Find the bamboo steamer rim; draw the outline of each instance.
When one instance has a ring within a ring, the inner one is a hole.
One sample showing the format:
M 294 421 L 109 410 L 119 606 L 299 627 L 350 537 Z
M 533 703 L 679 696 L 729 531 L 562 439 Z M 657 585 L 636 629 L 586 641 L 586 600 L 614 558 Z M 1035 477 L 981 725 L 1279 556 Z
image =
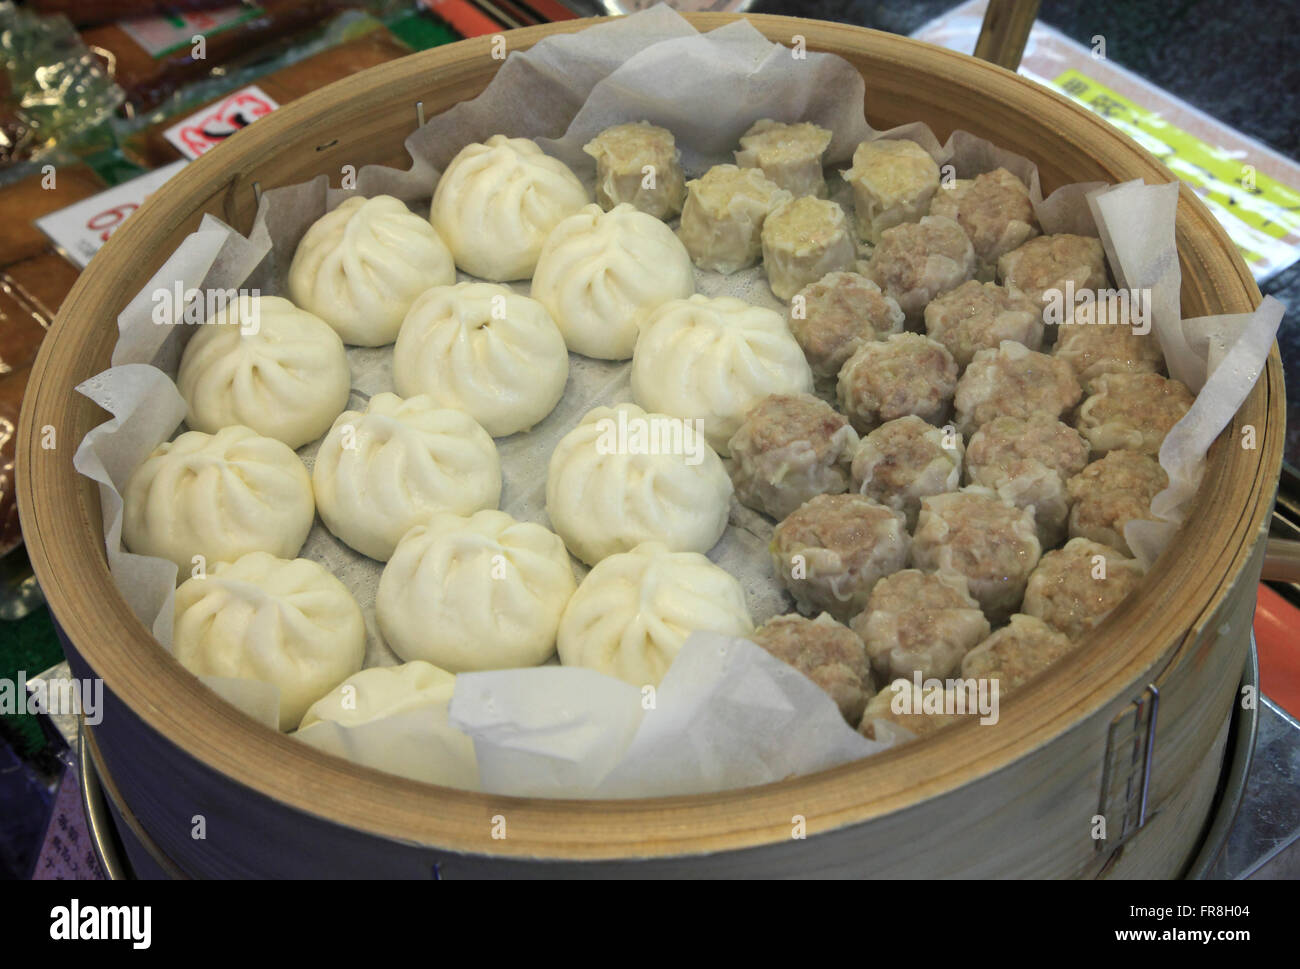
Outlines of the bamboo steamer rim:
M 1138 596 L 1129 597 L 1072 655 L 1004 703 L 996 731 L 965 723 L 897 750 L 815 774 L 741 791 L 629 801 L 593 801 L 516 798 L 432 787 L 342 761 L 262 726 L 219 699 L 156 643 L 117 591 L 106 566 L 97 487 L 74 470 L 71 460 L 83 433 L 107 417 L 71 388 L 108 365 L 117 312 L 145 281 L 138 254 L 238 185 L 248 192 L 251 173 L 277 153 L 278 142 L 317 136 L 316 125 L 345 106 L 355 116 L 399 96 L 412 104 L 427 92 L 481 75 L 493 41 L 486 36 L 441 47 L 369 69 L 278 109 L 165 184 L 110 240 L 77 281 L 37 359 L 19 425 L 18 497 L 30 557 L 53 613 L 90 666 L 142 721 L 212 770 L 304 813 L 392 840 L 489 855 L 562 859 L 668 857 L 788 841 L 794 815 L 805 816 L 808 835 L 878 818 L 997 772 L 1104 708 L 1121 709 L 1174 658 L 1181 643 L 1225 598 L 1266 524 L 1281 462 L 1283 407 L 1281 360 L 1274 346 L 1265 373 L 1211 454 L 1195 508 Z M 1148 153 L 1087 110 L 1004 69 L 917 41 L 861 28 L 767 15 L 745 17 L 772 41 L 804 36 L 808 48 L 920 70 L 937 85 L 959 85 L 1037 125 L 1099 163 L 1114 183 L 1142 176 L 1152 183 L 1174 181 L 1174 176 Z M 1176 214 L 1184 301 L 1214 313 L 1250 312 L 1261 296 L 1226 232 L 1185 185 Z M 510 48 L 524 49 L 546 36 L 580 30 L 609 18 L 589 18 L 510 31 Z M 739 18 L 728 14 L 687 14 L 696 28 L 707 31 Z M 1257 427 L 1258 451 L 1232 446 L 1246 423 Z M 490 821 L 498 813 L 509 818 L 509 840 L 488 838 Z M 41 449 L 41 430 L 50 424 L 62 443 L 50 452 Z

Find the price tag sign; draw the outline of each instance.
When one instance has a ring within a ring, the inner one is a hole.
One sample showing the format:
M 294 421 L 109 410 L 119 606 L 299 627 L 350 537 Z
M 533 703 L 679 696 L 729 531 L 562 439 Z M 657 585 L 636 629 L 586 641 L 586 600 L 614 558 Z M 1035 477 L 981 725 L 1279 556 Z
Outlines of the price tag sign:
M 216 104 L 209 106 L 164 130 L 164 137 L 188 159 L 195 159 L 256 120 L 272 112 L 279 106 L 272 98 L 254 84 L 234 92 Z
M 35 223 L 70 260 L 83 269 L 116 229 L 155 191 L 189 162 L 180 160 L 121 184 L 40 218 Z

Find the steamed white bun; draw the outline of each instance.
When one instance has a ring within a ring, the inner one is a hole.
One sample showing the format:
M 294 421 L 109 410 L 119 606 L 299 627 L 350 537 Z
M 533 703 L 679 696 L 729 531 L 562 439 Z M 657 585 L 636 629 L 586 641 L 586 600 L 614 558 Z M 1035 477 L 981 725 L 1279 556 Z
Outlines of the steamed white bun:
M 194 556 L 203 556 L 208 566 L 220 562 L 231 562 L 251 552 L 262 551 L 287 560 L 297 556 L 314 521 L 314 504 L 310 479 L 302 461 L 287 445 L 242 426 L 231 426 L 210 435 L 193 430 L 157 447 L 131 476 L 123 493 L 123 541 L 130 552 L 175 561 L 183 574 L 191 571 Z
M 650 540 L 662 541 L 673 551 L 707 552 L 718 541 L 726 527 L 733 486 L 721 460 L 691 424 L 661 414 L 648 414 L 634 404 L 621 403 L 612 408 L 600 406 L 587 413 L 577 427 L 561 440 L 552 454 L 547 477 L 547 513 L 553 526 L 574 555 L 589 565 Z
M 599 359 L 619 360 L 631 358 L 641 322 L 651 310 L 671 299 L 687 297 L 694 292 L 693 266 L 686 248 L 669 227 L 655 217 L 624 203 L 605 213 L 594 203 L 560 223 L 546 239 L 532 281 L 531 296 L 546 307 L 561 331 L 570 350 Z
M 345 586 L 318 563 L 303 559 L 286 560 L 263 552 L 252 552 L 232 562 L 215 564 L 205 576 L 187 579 L 176 591 L 173 655 L 195 675 L 258 680 L 280 688 L 280 730 L 289 730 L 298 724 L 307 708 L 335 685 L 361 668 L 365 647 L 365 629 L 360 608 Z
M 347 411 L 337 418 L 317 453 L 311 477 L 317 509 L 328 530 L 351 547 L 376 560 L 387 561 L 403 534 L 438 510 L 464 515 L 499 504 L 502 482 L 499 458 L 492 437 L 466 413 L 437 406 L 429 397 L 423 395 L 405 399 L 383 392 L 370 399 L 364 412 Z
M 409 211 L 404 203 L 388 195 L 373 198 L 351 197 L 313 223 L 297 246 L 288 276 L 289 295 L 295 303 L 323 319 L 336 330 L 345 343 L 363 346 L 391 345 L 407 309 L 418 294 L 431 286 L 453 284 L 456 271 L 450 251 L 428 221 Z
M 518 521 L 504 512 L 486 509 L 466 518 L 444 513 L 435 514 L 426 525 L 416 526 L 403 537 L 381 575 L 376 600 L 376 616 L 385 641 L 405 660 L 423 659 L 454 673 L 540 665 L 554 652 L 556 631 L 561 613 L 576 587 L 571 564 L 560 537 L 539 525 Z
M 611 555 L 596 564 L 568 603 L 559 627 L 558 648 L 562 664 L 589 667 L 637 686 L 658 685 L 690 633 L 698 630 L 743 637 L 754 631 L 739 581 L 704 556 L 693 552 L 672 552 L 661 543 L 647 542 L 628 552 Z
M 550 413 L 562 396 L 568 374 L 569 360 L 563 337 L 543 305 L 499 285 L 478 282 L 431 288 L 415 301 L 404 322 L 394 350 L 393 369 L 397 393 L 405 398 L 426 393 L 438 406 L 462 410 L 481 424 L 494 438 L 530 429 Z
M 545 238 L 561 221 L 591 201 L 584 186 L 564 163 L 546 154 L 529 139 L 493 135 L 485 143 L 470 143 L 453 158 L 437 183 L 429 219 L 452 253 L 457 267 L 472 276 L 499 282 L 531 277 Z
M 294 738 L 362 765 L 420 781 L 465 789 L 477 789 L 479 781 L 473 740 L 449 724 L 448 711 L 456 683 L 455 675 L 421 660 L 390 667 L 374 667 L 355 673 L 314 703 L 307 711 Z
M 721 455 L 728 456 L 728 442 L 750 410 L 769 394 L 812 393 L 814 376 L 804 355 L 780 313 L 729 297 L 711 298 L 696 294 L 688 299 L 666 302 L 644 322 L 635 350 L 631 375 L 633 398 L 644 409 L 683 418 L 701 420 L 710 445 Z
M 244 297 L 217 312 L 213 319 L 198 327 L 183 353 L 176 384 L 188 407 L 186 421 L 191 429 L 211 433 L 228 426 L 243 425 L 296 449 L 320 437 L 347 404 L 351 381 L 349 365 L 342 341 L 325 322 L 280 297 Z

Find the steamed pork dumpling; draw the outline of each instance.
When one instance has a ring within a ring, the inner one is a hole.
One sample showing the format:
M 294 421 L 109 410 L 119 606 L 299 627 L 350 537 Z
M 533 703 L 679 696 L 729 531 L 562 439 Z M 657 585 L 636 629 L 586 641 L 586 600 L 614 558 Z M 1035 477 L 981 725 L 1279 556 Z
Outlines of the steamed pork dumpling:
M 1125 526 L 1131 521 L 1155 520 L 1151 512 L 1151 503 L 1155 496 L 1169 486 L 1168 475 L 1155 459 L 1138 451 L 1114 450 L 1080 470 L 1067 484 L 1072 504 L 1069 519 L 1070 538 L 1081 537 L 1116 548 L 1128 557 L 1133 555 L 1124 534 Z
M 812 372 L 780 313 L 729 297 L 709 298 L 697 294 L 686 300 L 673 300 L 660 307 L 645 321 L 632 358 L 631 387 L 635 402 L 649 411 L 687 419 L 700 419 L 709 444 L 722 456 L 728 456 L 728 442 L 750 410 L 768 394 L 801 394 L 813 390 Z
M 206 575 L 189 579 L 176 590 L 172 652 L 178 661 L 195 675 L 256 680 L 273 685 L 279 689 L 279 729 L 288 731 L 298 724 L 309 706 L 342 680 L 361 669 L 365 648 L 365 629 L 360 608 L 345 586 L 322 566 L 306 559 L 285 560 L 263 552 L 252 552 L 231 562 L 216 563 Z
M 317 452 L 311 476 L 318 512 L 329 531 L 355 550 L 380 561 L 389 560 L 401 536 L 439 510 L 465 515 L 498 505 L 502 484 L 499 458 L 492 437 L 466 413 L 438 406 L 424 395 L 405 399 L 383 392 L 371 398 L 363 412 L 348 411 L 339 416 Z
M 1058 420 L 1068 414 L 1081 398 L 1081 390 L 1068 364 L 1046 354 L 1030 350 L 1021 344 L 1005 340 L 998 348 L 978 351 L 957 384 L 954 396 L 957 426 L 964 433 L 969 435 L 985 424 L 999 417 L 1007 416 L 1025 419 L 1036 416 Z
M 827 189 L 823 172 L 823 157 L 832 139 L 832 132 L 809 122 L 787 124 L 768 119 L 762 119 L 754 123 L 739 140 L 740 150 L 735 153 L 736 164 L 743 168 L 758 168 L 770 180 L 796 197 L 807 196 L 826 197 Z
M 852 490 L 905 515 L 909 530 L 915 527 L 922 498 L 957 490 L 960 486 L 965 445 L 953 426 L 937 427 L 912 414 L 883 423 L 864 437 L 852 459 Z
M 851 629 L 837 622 L 828 613 L 822 613 L 813 620 L 794 613 L 774 617 L 757 629 L 749 638 L 769 653 L 796 669 L 819 686 L 835 701 L 846 721 L 853 725 L 858 723 L 868 700 L 876 691 L 863 642 Z
M 997 277 L 1012 293 L 1019 293 L 1042 305 L 1052 302 L 1055 294 L 1064 294 L 1068 284 L 1076 292 L 1103 289 L 1108 283 L 1103 246 L 1097 238 L 1068 234 L 1036 236 L 1017 248 L 1002 255 L 997 262 Z
M 668 220 L 681 211 L 686 189 L 674 136 L 666 129 L 643 122 L 612 125 L 584 146 L 584 151 L 596 160 L 596 200 L 605 211 L 626 203 L 657 219 Z
M 1144 573 L 1140 564 L 1110 547 L 1081 538 L 1073 538 L 1063 548 L 1046 553 L 1029 578 L 1022 611 L 1041 620 L 1073 640 L 1079 639 L 1108 616 L 1140 583 Z
M 997 168 L 969 179 L 958 179 L 935 194 L 928 214 L 948 217 L 957 221 L 971 239 L 977 262 L 977 279 L 992 280 L 998 258 L 1040 233 L 1027 186 L 1005 168 Z
M 790 193 L 765 177 L 759 169 L 719 165 L 711 168 L 700 178 L 687 182 L 687 197 L 682 212 L 679 235 L 696 266 L 702 269 L 729 274 L 757 263 L 761 254 L 761 232 L 765 219 L 778 205 L 792 198 Z
M 449 249 L 428 221 L 409 211 L 404 203 L 388 195 L 370 198 L 351 197 L 313 223 L 297 246 L 288 276 L 289 295 L 297 305 L 326 321 L 348 345 L 379 346 L 393 343 L 406 312 L 416 296 L 431 286 L 453 284 L 456 270 Z
M 786 395 L 769 395 L 749 412 L 729 443 L 737 499 L 779 521 L 816 495 L 844 493 L 849 482 L 849 467 L 859 438 L 845 417 L 812 394 Z
M 1009 624 L 996 631 L 967 654 L 962 661 L 961 676 L 968 679 L 997 679 L 999 696 L 1005 696 L 1013 690 L 1017 690 L 1074 650 L 1074 642 L 1036 617 L 1019 613 L 1011 616 Z
M 453 158 L 437 183 L 429 219 L 452 253 L 456 267 L 469 274 L 495 283 L 531 277 L 544 241 L 555 226 L 590 202 L 585 187 L 564 163 L 545 154 L 535 143 L 527 139 L 494 135 L 485 142 L 469 144 Z
M 792 299 L 789 316 L 790 329 L 805 355 L 817 380 L 834 382 L 846 362 L 863 343 L 880 340 L 903 330 L 905 318 L 896 301 L 884 295 L 875 283 L 856 272 L 831 272 L 800 290 Z
M 727 524 L 732 485 L 721 460 L 694 427 L 676 418 L 648 413 L 631 403 L 594 408 L 557 444 L 550 459 L 546 487 L 546 508 L 552 525 L 574 556 L 591 565 L 615 553 L 629 551 L 647 540 L 661 542 L 672 551 L 706 552 L 717 543 Z
M 404 398 L 426 393 L 438 406 L 461 410 L 470 415 L 495 438 L 530 429 L 552 411 L 562 396 L 568 375 L 569 359 L 563 337 L 543 304 L 498 285 L 483 283 L 465 283 L 429 289 L 415 301 L 404 323 L 392 355 L 395 390 Z
M 1157 455 L 1166 435 L 1189 410 L 1195 399 L 1187 387 L 1179 381 L 1152 373 L 1127 373 L 1114 372 L 1101 374 L 1093 380 L 1091 393 L 1080 406 L 1076 427 L 1091 445 L 1094 455 L 1103 456 L 1110 451 L 1120 449 L 1136 450 L 1149 455 Z
M 1017 507 L 1033 509 L 1040 542 L 1044 548 L 1054 547 L 1064 541 L 1071 498 L 1066 486 L 1067 479 L 1083 470 L 1089 458 L 1089 445 L 1074 429 L 1046 415 L 1026 418 L 1000 417 L 984 425 L 972 435 L 966 453 L 967 482 L 990 488 Z
M 937 342 L 915 333 L 899 333 L 879 342 L 864 342 L 843 366 L 838 379 L 837 394 L 840 405 L 860 433 L 867 433 L 881 424 L 908 415 L 915 415 L 935 425 L 942 425 L 949 416 L 954 392 L 958 385 L 958 367 L 951 354 Z
M 532 666 L 545 662 L 554 652 L 559 619 L 576 586 L 568 554 L 560 537 L 539 525 L 518 521 L 504 512 L 486 509 L 466 518 L 446 513 L 434 514 L 425 525 L 416 526 L 403 537 L 381 574 L 375 604 L 377 622 L 386 642 L 403 660 L 424 660 L 454 673 Z
M 558 650 L 563 665 L 588 667 L 638 687 L 659 685 L 690 633 L 698 631 L 745 637 L 753 630 L 742 587 L 734 577 L 697 552 L 672 552 L 661 543 L 647 542 L 632 550 L 603 558 L 588 574 L 567 605 L 559 627 Z
M 694 274 L 689 254 L 674 233 L 663 222 L 624 203 L 607 212 L 593 204 L 561 222 L 545 240 L 532 281 L 531 296 L 545 306 L 572 351 L 600 359 L 621 360 L 631 357 L 643 319 L 667 300 L 685 298 L 694 293 Z
M 192 430 L 158 446 L 130 477 L 123 493 L 122 538 L 128 550 L 139 555 L 155 556 L 175 562 L 184 574 L 197 565 L 196 556 L 208 563 L 231 562 L 251 552 L 262 551 L 284 559 L 296 558 L 311 527 L 315 512 L 310 479 L 301 459 L 285 444 L 241 426 L 230 426 L 211 435 Z
M 177 376 L 177 387 L 187 405 L 186 421 L 190 429 L 212 433 L 229 426 L 243 425 L 296 449 L 320 437 L 347 404 L 351 383 L 350 369 L 342 341 L 326 323 L 282 298 L 269 297 L 244 297 L 217 312 L 205 325 L 199 326 L 184 350 Z
M 829 273 L 849 270 L 855 265 L 856 251 L 845 214 L 838 204 L 829 200 L 803 196 L 777 206 L 765 219 L 761 233 L 764 271 L 774 294 L 782 300 L 788 300 L 804 287 L 821 279 Z
M 1012 293 L 997 284 L 970 280 L 956 288 L 935 298 L 925 308 L 924 317 L 926 333 L 949 350 L 960 367 L 966 368 L 980 350 L 995 349 L 1004 341 L 1018 342 L 1031 350 L 1040 350 L 1043 344 L 1044 328 L 1040 306 L 1023 295 Z
M 853 187 L 858 232 L 862 238 L 874 244 L 879 242 L 883 231 L 903 223 L 918 221 L 925 215 L 940 184 L 939 166 L 926 150 L 913 141 L 902 139 L 880 139 L 861 143 L 854 153 L 852 167 L 843 173 L 844 180 Z
M 916 569 L 904 569 L 880 580 L 872 591 L 865 610 L 852 620 L 852 629 L 864 640 L 873 670 L 882 681 L 887 682 L 900 677 L 910 679 L 918 674 L 924 679 L 944 679 L 956 673 L 965 655 L 989 633 L 990 626 L 977 601 L 969 594 L 965 576 L 948 572 L 927 573 Z
M 1038 562 L 1041 550 L 1031 510 L 1017 508 L 986 487 L 968 486 L 960 491 L 929 497 L 922 500 L 912 551 L 912 560 L 916 567 L 928 572 L 954 572 L 965 577 L 970 591 L 992 623 L 1001 622 L 1019 609 L 1029 576 Z
M 917 325 L 921 322 L 925 308 L 933 299 L 971 279 L 975 268 L 974 252 L 964 230 L 953 220 L 937 216 L 926 216 L 916 223 L 906 223 L 884 230 L 864 273 L 879 285 L 885 294 L 896 300 L 910 322 Z
M 819 495 L 806 503 L 776 526 L 770 548 L 776 575 L 806 615 L 824 611 L 845 623 L 865 607 L 874 585 L 882 578 L 906 566 L 911 545 L 902 514 L 857 494 Z

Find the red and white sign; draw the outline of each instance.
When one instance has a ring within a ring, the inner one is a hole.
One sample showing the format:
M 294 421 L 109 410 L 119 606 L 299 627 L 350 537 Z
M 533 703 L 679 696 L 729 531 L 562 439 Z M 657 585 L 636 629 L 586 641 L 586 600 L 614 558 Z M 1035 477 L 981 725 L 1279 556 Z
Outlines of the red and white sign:
M 164 137 L 188 159 L 196 159 L 229 137 L 277 108 L 279 104 L 254 84 L 234 92 L 218 103 L 186 118 L 165 130 Z
M 69 259 L 83 269 L 116 229 L 158 188 L 189 162 L 182 159 L 37 219 L 36 224 Z

